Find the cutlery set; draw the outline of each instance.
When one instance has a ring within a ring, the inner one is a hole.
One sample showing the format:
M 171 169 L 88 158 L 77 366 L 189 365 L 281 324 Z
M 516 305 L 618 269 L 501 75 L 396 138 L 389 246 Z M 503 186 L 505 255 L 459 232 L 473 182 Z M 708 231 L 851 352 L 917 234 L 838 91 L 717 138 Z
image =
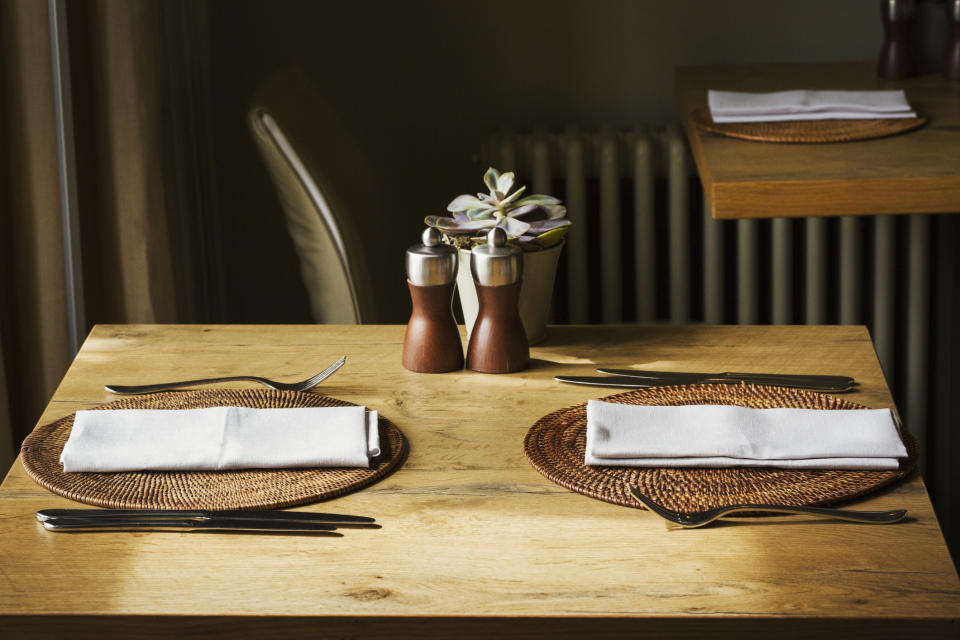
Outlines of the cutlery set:
M 649 510 L 673 524 L 683 528 L 696 528 L 704 526 L 718 519 L 735 512 L 765 512 L 812 515 L 843 520 L 865 524 L 892 524 L 904 519 L 907 512 L 901 509 L 886 511 L 858 511 L 819 507 L 761 504 L 750 504 L 732 505 L 696 512 L 680 512 L 666 508 L 645 495 L 635 486 L 629 486 L 630 493 Z
M 47 530 L 58 532 L 127 531 L 224 532 L 303 534 L 332 537 L 343 537 L 337 530 L 345 528 L 379 529 L 380 525 L 371 517 L 338 514 L 278 511 L 257 511 L 70 509 L 49 509 L 36 512 L 37 518 Z M 758 384 L 839 393 L 855 389 L 855 379 L 846 376 L 725 372 L 715 373 L 648 371 L 631 369 L 597 368 L 601 376 L 555 376 L 556 381 L 584 385 L 626 388 L 642 388 L 677 385 L 706 384 Z M 812 515 L 869 524 L 885 524 L 899 522 L 905 518 L 906 510 L 874 511 L 856 511 L 827 508 L 753 504 L 733 505 L 697 512 L 679 512 L 664 507 L 631 486 L 630 493 L 653 513 L 682 528 L 698 528 L 734 512 L 771 512 Z M 283 383 L 256 376 L 238 376 L 141 385 L 106 385 L 104 389 L 116 394 L 144 394 L 191 386 L 230 381 L 253 381 L 278 390 L 307 391 L 331 376 L 345 363 L 345 355 L 329 367 L 308 379 L 294 383 Z
M 743 383 L 807 389 L 816 391 L 840 393 L 852 390 L 856 384 L 853 378 L 845 376 L 791 374 L 741 373 L 726 372 L 720 373 L 701 373 L 650 371 L 627 369 L 597 368 L 598 373 L 608 374 L 603 376 L 556 376 L 555 380 L 569 383 L 594 386 L 629 388 L 644 388 L 662 386 L 700 384 L 739 384 Z
M 252 381 L 276 390 L 295 391 L 306 391 L 311 389 L 328 378 L 340 368 L 345 362 L 347 356 L 344 356 L 324 370 L 305 380 L 292 383 L 284 383 L 257 376 L 235 376 L 162 383 L 129 386 L 108 384 L 104 388 L 109 392 L 120 395 L 148 394 L 178 388 L 223 382 L 242 381 Z
M 377 529 L 382 528 L 371 517 L 339 514 L 280 511 L 228 510 L 220 511 L 198 510 L 51 509 L 36 512 L 37 518 L 47 530 L 58 532 L 125 531 L 227 532 L 309 534 L 332 537 L 343 537 L 336 529 L 348 528 Z

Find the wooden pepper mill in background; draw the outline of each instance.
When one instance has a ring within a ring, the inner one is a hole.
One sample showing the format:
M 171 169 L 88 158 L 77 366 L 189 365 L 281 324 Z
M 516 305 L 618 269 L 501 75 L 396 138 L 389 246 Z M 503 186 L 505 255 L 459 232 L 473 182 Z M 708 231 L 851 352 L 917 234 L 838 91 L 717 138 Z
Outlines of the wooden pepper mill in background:
M 507 245 L 505 230 L 496 227 L 488 233 L 487 243 L 473 248 L 471 252 L 471 269 L 478 296 L 478 313 L 469 341 L 467 355 L 467 367 L 478 372 L 491 373 L 509 373 L 527 368 L 529 361 L 529 346 L 518 308 L 522 273 L 522 252 L 518 247 Z
M 406 269 L 412 304 L 412 313 L 406 330 L 403 347 L 402 364 L 408 370 L 425 373 L 441 373 L 464 368 L 464 357 L 460 334 L 452 310 L 452 301 L 458 264 L 458 254 L 456 248 L 441 243 L 441 235 L 437 229 L 430 227 L 422 235 L 423 244 L 411 246 L 406 253 Z
M 913 53 L 910 47 L 910 28 L 915 15 L 916 6 L 914 0 L 881 0 L 880 4 L 882 21 L 884 25 L 885 37 L 878 60 L 878 76 L 887 79 L 901 79 L 911 77 L 917 74 Z
M 951 30 L 950 39 L 948 43 L 946 58 L 944 62 L 944 66 L 943 73 L 946 78 L 954 80 L 960 80 L 960 0 L 948 0 L 947 7 Z

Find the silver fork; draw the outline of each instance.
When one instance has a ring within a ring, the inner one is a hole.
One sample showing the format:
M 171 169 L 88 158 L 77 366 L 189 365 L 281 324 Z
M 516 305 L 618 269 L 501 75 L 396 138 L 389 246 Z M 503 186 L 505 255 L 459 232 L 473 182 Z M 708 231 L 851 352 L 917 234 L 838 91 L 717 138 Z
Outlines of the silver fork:
M 145 394 L 184 387 L 222 382 L 241 381 L 251 381 L 259 383 L 276 390 L 295 391 L 305 391 L 312 388 L 336 372 L 345 362 L 346 356 L 344 356 L 324 370 L 303 381 L 291 383 L 284 383 L 257 376 L 236 376 L 163 383 L 130 386 L 122 385 L 105 385 L 105 389 L 111 393 L 124 395 Z
M 700 527 L 731 513 L 739 511 L 757 511 L 791 513 L 797 513 L 821 516 L 868 524 L 890 524 L 902 520 L 906 515 L 906 510 L 874 511 L 857 511 L 818 507 L 748 504 L 726 506 L 703 511 L 686 513 L 672 510 L 662 506 L 640 492 L 636 486 L 629 486 L 630 493 L 650 510 L 671 523 L 686 528 Z

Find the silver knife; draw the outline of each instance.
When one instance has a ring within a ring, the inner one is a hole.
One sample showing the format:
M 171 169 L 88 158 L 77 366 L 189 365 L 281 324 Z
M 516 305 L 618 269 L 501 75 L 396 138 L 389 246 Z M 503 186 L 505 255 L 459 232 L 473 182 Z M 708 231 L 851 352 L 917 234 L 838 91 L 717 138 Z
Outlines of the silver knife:
M 608 387 L 631 388 L 643 388 L 689 384 L 697 384 L 705 382 L 715 382 L 729 384 L 739 384 L 741 380 L 727 379 L 708 379 L 704 380 L 686 379 L 647 379 L 629 376 L 555 376 L 556 381 L 585 385 Z M 837 393 L 851 390 L 853 386 L 849 384 L 842 386 L 826 386 L 799 382 L 788 382 L 758 379 L 750 382 L 754 384 L 762 384 Z
M 271 520 L 233 520 L 229 519 L 207 520 L 176 520 L 172 519 L 150 520 L 128 520 L 110 519 L 94 520 L 72 519 L 64 522 L 57 518 L 41 522 L 47 530 L 58 532 L 144 531 L 168 531 L 187 532 L 210 531 L 236 531 L 266 533 L 309 533 L 315 535 L 331 537 L 343 537 L 335 531 L 336 525 L 320 523 Z
M 647 379 L 668 379 L 683 380 L 693 383 L 709 382 L 730 380 L 738 382 L 742 381 L 749 382 L 756 380 L 776 380 L 833 387 L 846 386 L 852 385 L 855 381 L 853 377 L 845 376 L 802 374 L 744 373 L 727 372 L 717 373 L 702 373 L 659 371 L 647 371 L 628 369 L 598 368 L 598 372 L 612 375 L 633 377 Z
M 201 521 L 216 519 L 245 520 L 322 523 L 344 526 L 353 525 L 369 525 L 374 523 L 375 519 L 370 517 L 339 514 L 270 510 L 152 510 L 128 509 L 80 509 L 47 509 L 36 512 L 37 519 L 42 522 L 53 519 L 96 519 L 100 520 L 117 519 L 125 520 L 146 519 L 197 520 Z

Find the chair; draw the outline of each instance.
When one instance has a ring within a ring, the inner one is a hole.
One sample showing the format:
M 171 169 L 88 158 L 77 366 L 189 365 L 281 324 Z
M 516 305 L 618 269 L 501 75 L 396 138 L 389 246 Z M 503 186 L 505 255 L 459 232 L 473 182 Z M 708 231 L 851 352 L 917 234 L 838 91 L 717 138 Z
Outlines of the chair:
M 377 205 L 371 193 L 372 180 L 357 146 L 310 82 L 297 71 L 289 70 L 276 76 L 260 89 L 248 117 L 253 136 L 277 191 L 300 263 L 302 276 L 308 292 L 313 316 L 317 323 L 350 324 L 373 321 L 375 312 L 368 268 L 358 228 L 362 220 L 375 220 Z

